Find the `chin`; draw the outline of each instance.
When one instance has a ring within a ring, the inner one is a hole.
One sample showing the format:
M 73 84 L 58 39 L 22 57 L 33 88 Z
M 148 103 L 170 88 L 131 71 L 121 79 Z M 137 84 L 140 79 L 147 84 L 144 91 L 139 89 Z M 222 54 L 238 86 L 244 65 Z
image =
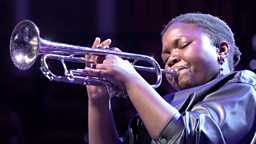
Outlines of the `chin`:
M 190 88 L 197 86 L 198 85 L 196 85 L 191 82 L 187 80 L 188 81 L 179 81 L 178 87 L 179 85 L 179 90 L 182 90 Z
M 181 83 L 173 82 L 169 82 L 169 83 L 174 89 L 178 91 L 181 90 L 187 89 L 189 88 L 196 87 L 190 84 L 192 83 Z

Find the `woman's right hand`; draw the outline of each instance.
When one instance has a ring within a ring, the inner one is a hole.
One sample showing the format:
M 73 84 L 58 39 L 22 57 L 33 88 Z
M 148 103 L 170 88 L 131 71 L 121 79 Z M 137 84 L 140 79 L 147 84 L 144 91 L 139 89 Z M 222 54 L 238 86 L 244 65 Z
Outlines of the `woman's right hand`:
M 94 104 L 100 104 L 108 102 L 109 96 L 106 86 L 98 86 L 92 85 L 88 85 L 86 86 L 88 95 L 89 102 L 90 101 Z M 111 43 L 111 39 L 107 39 L 102 42 L 100 38 L 96 37 L 94 42 L 93 43 L 92 48 L 108 48 Z M 100 62 L 99 61 L 102 57 L 97 56 L 93 55 L 85 55 L 86 58 L 90 60 L 90 62 L 96 63 Z

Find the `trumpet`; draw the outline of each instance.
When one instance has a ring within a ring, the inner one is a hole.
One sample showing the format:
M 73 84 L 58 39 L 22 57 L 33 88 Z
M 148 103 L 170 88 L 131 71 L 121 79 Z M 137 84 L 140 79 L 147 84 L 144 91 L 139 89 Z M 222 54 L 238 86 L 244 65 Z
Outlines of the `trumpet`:
M 40 70 L 49 80 L 54 81 L 64 82 L 85 85 L 108 85 L 111 83 L 103 78 L 88 75 L 81 69 L 68 69 L 65 62 L 85 63 L 90 63 L 90 61 L 84 57 L 87 55 L 101 55 L 105 56 L 110 54 L 115 55 L 128 60 L 132 61 L 131 63 L 136 70 L 148 72 L 155 73 L 157 78 L 155 83 L 151 85 L 154 89 L 155 88 L 159 87 L 162 81 L 162 74 L 170 74 L 174 77 L 178 76 L 177 75 L 177 70 L 173 70 L 169 71 L 162 69 L 160 67 L 156 60 L 150 56 L 132 53 L 122 52 L 113 51 L 108 49 L 95 48 L 73 45 L 58 42 L 54 42 L 46 40 L 40 37 L 39 29 L 32 21 L 28 20 L 23 20 L 16 25 L 13 30 L 11 35 L 10 42 L 10 54 L 12 61 L 17 68 L 21 70 L 26 70 L 30 68 L 35 62 L 38 56 L 41 56 L 41 65 Z M 53 73 L 49 68 L 47 61 L 49 59 L 57 60 L 61 62 L 64 70 L 63 76 L 58 75 Z M 136 65 L 138 61 L 142 61 L 150 64 L 151 66 Z

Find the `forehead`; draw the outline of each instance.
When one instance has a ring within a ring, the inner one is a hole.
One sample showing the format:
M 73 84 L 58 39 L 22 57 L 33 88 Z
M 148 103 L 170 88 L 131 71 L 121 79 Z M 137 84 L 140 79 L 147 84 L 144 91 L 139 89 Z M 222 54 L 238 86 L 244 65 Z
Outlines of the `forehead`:
M 169 40 L 178 38 L 184 36 L 195 36 L 203 34 L 205 34 L 203 29 L 199 27 L 194 24 L 182 23 L 173 23 L 175 24 L 171 24 L 167 29 L 163 36 L 163 40 L 165 39 L 169 39 Z

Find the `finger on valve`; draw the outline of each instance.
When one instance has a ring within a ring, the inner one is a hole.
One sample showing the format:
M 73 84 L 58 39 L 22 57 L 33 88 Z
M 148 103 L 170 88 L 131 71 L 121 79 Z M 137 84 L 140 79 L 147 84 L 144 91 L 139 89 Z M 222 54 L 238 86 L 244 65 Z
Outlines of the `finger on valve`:
M 95 43 L 97 48 L 99 48 L 108 49 L 110 44 L 111 44 L 111 39 L 107 39 L 102 42 L 100 42 L 100 38 L 96 38 L 98 39 L 94 41 L 98 41 Z M 96 63 L 102 63 L 105 59 L 105 55 L 100 55 L 102 56 L 97 56 L 96 61 L 95 59 Z
M 99 37 L 96 37 L 94 41 L 92 46 L 93 48 L 98 47 L 98 44 L 99 46 L 101 41 Z
M 102 48 L 109 48 L 109 46 L 111 43 L 111 39 L 107 39 L 97 45 L 97 47 Z
M 95 68 L 92 66 L 98 63 L 102 63 L 105 58 L 105 56 L 99 56 L 91 54 L 87 54 L 86 56 L 85 54 L 85 58 L 86 58 L 88 62 L 86 62 L 86 67 L 93 68 Z M 102 42 L 101 43 L 101 39 L 98 37 L 96 37 L 92 45 L 92 48 L 109 48 L 109 46 L 111 43 L 111 39 L 107 39 Z
M 90 64 L 95 62 L 96 61 L 95 58 L 96 60 L 95 56 L 94 56 L 90 54 L 85 54 L 85 58 L 87 61 L 86 66 L 87 64 L 88 66 L 87 62 L 88 63 Z M 92 48 L 96 48 L 95 47 L 100 44 L 100 38 L 96 37 L 92 45 Z
M 92 68 L 92 65 L 95 65 L 98 61 L 98 56 L 91 54 L 87 54 L 86 53 L 85 58 L 87 62 L 85 63 L 86 65 L 86 67 Z M 100 45 L 101 41 L 102 40 L 98 37 L 96 37 L 92 45 L 92 48 L 96 48 Z

